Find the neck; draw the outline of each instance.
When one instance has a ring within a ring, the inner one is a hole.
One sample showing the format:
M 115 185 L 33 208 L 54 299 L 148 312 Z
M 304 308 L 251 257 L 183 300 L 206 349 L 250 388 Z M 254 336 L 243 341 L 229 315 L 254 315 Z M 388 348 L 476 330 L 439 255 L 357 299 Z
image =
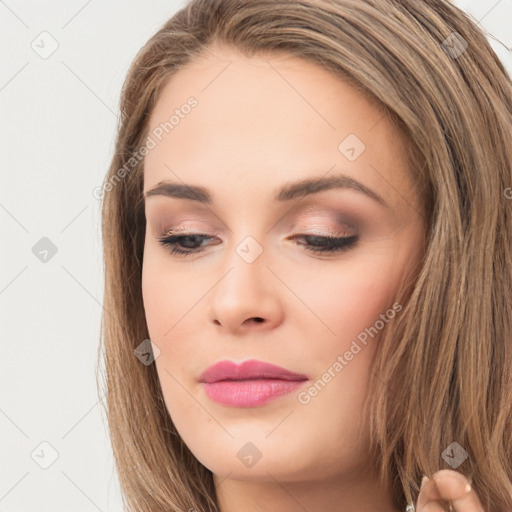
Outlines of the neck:
M 390 486 L 381 486 L 377 479 L 366 478 L 357 480 L 340 477 L 330 480 L 303 481 L 299 482 L 285 482 L 267 472 L 268 478 L 255 480 L 235 480 L 228 477 L 224 478 L 213 475 L 220 512 L 238 512 L 242 510 L 246 512 L 311 512 L 317 510 L 324 512 L 403 512 L 394 502 Z

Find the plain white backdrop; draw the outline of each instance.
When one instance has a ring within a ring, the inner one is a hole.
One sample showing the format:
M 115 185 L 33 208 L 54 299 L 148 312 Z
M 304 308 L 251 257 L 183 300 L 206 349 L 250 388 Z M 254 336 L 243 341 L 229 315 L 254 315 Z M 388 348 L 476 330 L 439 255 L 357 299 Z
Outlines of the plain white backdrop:
M 0 155 L 1 171 L 0 194 L 1 258 L 0 263 L 0 324 L 1 334 L 0 383 L 0 512 L 121 512 L 122 504 L 104 417 L 96 388 L 95 369 L 102 304 L 103 265 L 101 252 L 100 203 L 92 193 L 101 183 L 112 156 L 120 89 L 131 60 L 142 45 L 184 2 L 157 0 L 116 2 L 112 0 L 22 1 L 0 1 L 0 43 L 2 62 L 0 69 L 0 96 L 1 120 Z M 455 3 L 471 14 L 487 34 L 493 47 L 512 75 L 512 0 L 461 0 Z

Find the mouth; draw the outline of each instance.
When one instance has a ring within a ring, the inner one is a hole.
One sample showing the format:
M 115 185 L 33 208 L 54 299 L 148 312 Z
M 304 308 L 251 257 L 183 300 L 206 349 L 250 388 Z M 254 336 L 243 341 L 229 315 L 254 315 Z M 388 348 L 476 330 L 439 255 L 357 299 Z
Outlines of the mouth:
M 251 360 L 238 365 L 230 361 L 222 361 L 210 367 L 198 378 L 203 385 L 207 396 L 215 402 L 234 407 L 256 407 L 275 400 L 296 390 L 310 379 L 305 375 L 296 373 L 274 365 L 255 360 Z

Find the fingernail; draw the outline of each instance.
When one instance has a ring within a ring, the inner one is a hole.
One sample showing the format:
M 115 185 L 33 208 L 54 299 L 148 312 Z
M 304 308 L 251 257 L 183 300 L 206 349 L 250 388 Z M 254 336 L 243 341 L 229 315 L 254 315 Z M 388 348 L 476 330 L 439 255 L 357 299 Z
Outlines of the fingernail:
M 471 485 L 468 483 L 465 488 L 465 492 L 467 493 L 467 492 L 471 491 Z
M 426 476 L 425 475 L 422 479 L 421 484 L 420 490 L 421 489 L 431 480 Z

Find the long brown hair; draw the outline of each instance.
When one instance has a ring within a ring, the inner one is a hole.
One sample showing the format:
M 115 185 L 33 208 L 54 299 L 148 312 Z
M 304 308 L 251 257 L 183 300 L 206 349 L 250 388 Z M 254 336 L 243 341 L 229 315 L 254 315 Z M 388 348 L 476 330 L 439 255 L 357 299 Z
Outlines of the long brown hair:
M 99 355 L 106 366 L 102 386 L 112 445 L 126 509 L 130 512 L 218 510 L 211 471 L 198 462 L 179 436 L 166 409 L 154 364 L 143 365 L 133 352 L 148 336 L 141 291 L 141 275 L 145 228 L 142 149 L 148 136 L 148 119 L 166 81 L 215 42 L 237 48 L 248 56 L 282 51 L 311 61 L 350 82 L 385 111 L 405 136 L 413 173 L 427 205 L 428 244 L 412 287 L 396 298 L 405 308 L 383 331 L 370 382 L 372 448 L 382 479 L 393 483 L 398 508 L 416 499 L 422 475 L 450 467 L 456 453 L 462 463 L 456 468 L 471 481 L 487 512 L 512 510 L 512 84 L 509 76 L 481 30 L 469 16 L 446 0 L 192 0 L 161 27 L 135 57 L 123 87 L 120 105 L 121 114 L 114 155 L 101 192 L 105 274 L 104 311 Z

